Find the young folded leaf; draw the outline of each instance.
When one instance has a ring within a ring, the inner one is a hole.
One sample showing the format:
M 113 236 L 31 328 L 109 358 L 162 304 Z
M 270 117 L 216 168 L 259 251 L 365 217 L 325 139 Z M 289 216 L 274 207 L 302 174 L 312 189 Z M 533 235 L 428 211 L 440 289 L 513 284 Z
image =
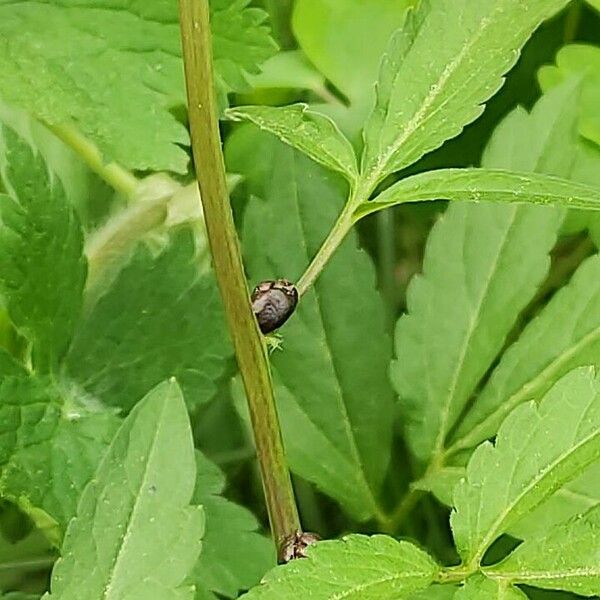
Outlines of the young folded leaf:
M 489 546 L 514 523 L 575 477 L 600 457 L 600 379 L 591 368 L 578 368 L 562 378 L 548 393 L 539 406 L 532 402 L 518 406 L 501 425 L 494 445 L 487 442 L 478 447 L 468 463 L 466 477 L 454 489 L 454 510 L 450 518 L 457 549 L 465 564 L 474 567 L 480 562 Z
M 379 535 L 371 537 L 360 535 L 351 535 L 339 540 L 320 542 L 308 549 L 308 557 L 277 568 L 268 573 L 261 584 L 242 597 L 245 600 L 294 600 L 298 598 L 310 598 L 314 600 L 332 600 L 340 598 L 351 600 L 395 600 L 409 596 L 413 592 L 427 588 L 433 581 L 439 568 L 427 554 L 408 542 L 399 542 L 390 537 Z
M 387 175 L 412 164 L 426 153 L 438 147 L 446 140 L 459 134 L 465 125 L 476 119 L 484 110 L 483 104 L 502 86 L 504 74 L 516 63 L 521 48 L 539 25 L 567 5 L 568 0 L 481 0 L 436 0 L 423 3 L 419 11 L 392 40 L 380 72 L 377 103 L 372 116 L 365 126 L 365 145 L 361 167 L 366 189 L 370 191 Z
M 517 172 L 500 169 L 465 168 L 463 169 L 443 169 L 421 173 L 401 180 L 387 189 L 373 201 L 361 204 L 354 213 L 354 220 L 357 221 L 365 216 L 400 204 L 436 200 L 445 200 L 471 202 L 528 203 L 544 205 L 552 205 L 600 211 L 600 190 L 593 187 L 553 176 L 535 173 Z
M 507 351 L 458 429 L 451 451 L 469 448 L 494 435 L 505 417 L 518 405 L 529 400 L 539 401 L 542 397 L 558 379 L 577 366 L 590 365 L 600 366 L 600 255 L 594 255 L 581 265 L 568 285 L 559 290 L 549 303 L 525 329 L 519 338 Z
M 52 174 L 39 154 L 10 128 L 2 126 L 0 130 L 0 184 L 8 193 L 0 195 L 0 291 L 4 297 L 9 315 L 15 326 L 32 345 L 32 360 L 34 369 L 39 372 L 56 371 L 68 345 L 81 308 L 83 291 L 86 275 L 86 262 L 83 253 L 83 231 L 74 209 L 67 198 L 60 180 Z
M 509 583 L 521 583 L 540 588 L 569 591 L 584 596 L 600 596 L 600 504 L 589 511 L 545 532 L 540 536 L 528 539 L 501 563 L 485 570 L 486 574 L 498 581 Z
M 285 143 L 301 151 L 314 160 L 329 169 L 342 173 L 350 183 L 354 183 L 358 173 L 355 153 L 350 143 L 339 130 L 337 126 L 329 117 L 310 110 L 304 103 L 281 107 L 257 106 L 236 107 L 229 109 L 225 112 L 226 117 L 236 121 L 248 121 L 253 123 L 263 130 L 272 133 Z
M 120 427 L 94 477 L 83 492 L 75 519 L 71 520 L 62 548 L 61 555 L 52 572 L 51 592 L 43 597 L 49 600 L 76 600 L 98 598 L 117 600 L 125 598 L 167 598 L 192 600 L 195 588 L 182 585 L 200 552 L 204 526 L 204 514 L 201 507 L 189 505 L 194 489 L 196 470 L 192 434 L 185 404 L 177 384 L 172 380 L 156 387 L 133 410 Z

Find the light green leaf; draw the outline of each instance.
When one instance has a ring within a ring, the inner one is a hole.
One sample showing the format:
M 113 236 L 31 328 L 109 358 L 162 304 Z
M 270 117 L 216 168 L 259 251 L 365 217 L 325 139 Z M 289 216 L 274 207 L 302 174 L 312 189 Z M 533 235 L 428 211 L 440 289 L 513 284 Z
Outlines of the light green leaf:
M 327 94 L 325 78 L 307 58 L 301 50 L 291 50 L 279 52 L 261 65 L 261 72 L 248 78 L 253 89 L 266 90 L 289 88 L 299 90 L 309 90 L 318 95 Z
M 231 108 L 226 111 L 226 116 L 232 120 L 252 122 L 261 129 L 273 134 L 284 142 L 301 151 L 320 164 L 328 168 L 341 173 L 352 183 L 357 179 L 357 166 L 354 151 L 350 143 L 343 135 L 332 120 L 325 116 L 309 110 L 307 104 L 297 104 L 284 107 L 252 106 Z
M 452 451 L 471 447 L 494 435 L 506 415 L 518 405 L 529 400 L 538 401 L 557 380 L 575 367 L 585 365 L 600 365 L 600 255 L 595 255 L 584 262 L 577 270 L 570 283 L 560 290 L 534 320 L 529 323 L 519 338 L 504 354 L 500 362 L 472 408 L 462 422 L 451 445 Z
M 432 585 L 426 589 L 406 597 L 407 600 L 452 600 L 456 591 L 456 587 L 452 585 Z
M 499 565 L 486 569 L 486 574 L 499 581 L 511 583 L 521 583 L 536 587 L 568 591 L 584 596 L 598 596 L 600 592 L 600 506 L 599 506 L 543 533 L 537 538 L 528 539 L 503 561 Z
M 59 125 L 72 121 L 83 133 L 91 138 L 108 157 L 134 169 L 187 171 L 188 155 L 179 145 L 188 143 L 188 134 L 169 109 L 185 103 L 179 34 L 177 3 L 168 1 L 142 2 L 127 0 L 116 5 L 110 0 L 51 0 L 35 3 L 24 1 L 0 0 L 0 94 L 5 101 L 24 108 L 51 124 Z M 257 72 L 259 63 L 273 54 L 276 48 L 262 23 L 266 13 L 256 9 L 247 9 L 248 0 L 213 0 L 211 21 L 216 72 L 222 91 L 247 87 L 243 71 Z
M 486 442 L 478 447 L 469 461 L 466 478 L 457 485 L 454 492 L 454 510 L 451 516 L 451 523 L 458 551 L 466 564 L 477 565 L 492 542 L 521 518 L 600 457 L 600 378 L 595 376 L 592 368 L 579 368 L 564 376 L 546 395 L 539 406 L 532 402 L 517 407 L 500 426 L 495 445 Z
M 374 100 L 374 87 L 382 54 L 392 33 L 403 24 L 407 8 L 416 4 L 415 0 L 313 0 L 296 0 L 292 25 L 299 44 L 310 60 L 350 101 L 350 107 L 337 107 L 346 114 L 343 118 L 352 122 L 352 129 L 359 130 L 372 107 Z
M 184 401 L 177 384 L 173 380 L 156 386 L 133 410 L 121 426 L 94 477 L 84 491 L 75 518 L 70 523 L 62 549 L 62 555 L 53 570 L 50 594 L 44 597 L 59 600 L 90 598 L 116 599 L 130 598 L 193 599 L 194 588 L 181 586 L 199 555 L 204 527 L 204 515 L 201 507 L 189 506 L 194 487 L 196 472 L 192 434 Z
M 582 91 L 580 101 L 580 109 L 579 132 L 586 138 L 600 145 L 600 115 L 598 109 L 600 102 L 600 47 L 582 44 L 572 44 L 561 48 L 556 57 L 556 66 L 552 65 L 543 66 L 538 73 L 538 78 L 542 89 L 546 91 L 556 86 L 569 77 L 578 76 L 583 77 Z
M 477 575 L 468 579 L 464 585 L 455 593 L 454 600 L 527 600 L 528 597 L 520 590 L 507 583 L 496 581 Z
M 341 540 L 320 542 L 310 548 L 306 559 L 293 561 L 268 573 L 261 584 L 242 597 L 246 600 L 290 600 L 303 597 L 319 600 L 332 600 L 344 598 L 351 600 L 396 600 L 410 593 L 427 587 L 433 580 L 439 568 L 427 554 L 408 542 L 399 542 L 390 537 L 379 535 L 371 537 L 359 535 L 350 535 Z
M 600 11 L 600 0 L 587 0 L 589 4 L 595 8 L 599 11 Z
M 216 391 L 216 382 L 222 375 L 231 352 L 219 295 L 212 274 L 200 275 L 196 259 L 196 249 L 191 231 L 185 228 L 173 236 L 168 247 L 155 259 L 145 246 L 140 245 L 129 263 L 79 325 L 66 361 L 67 374 L 107 404 L 129 409 L 158 382 L 174 375 L 180 382 L 188 402 L 194 405 L 208 401 Z
M 286 448 L 292 469 L 338 501 L 355 519 L 366 520 L 378 511 L 377 496 L 389 463 L 393 415 L 392 392 L 387 373 L 391 351 L 385 332 L 383 304 L 375 289 L 375 275 L 372 263 L 364 252 L 357 250 L 355 234 L 351 234 L 338 250 L 312 289 L 304 295 L 295 313 L 282 330 L 283 349 L 271 355 L 277 399 Z M 252 283 L 274 277 L 286 277 L 295 282 L 323 241 L 344 203 L 343 189 L 340 182 L 314 163 L 268 136 L 246 128 L 228 146 L 229 168 L 245 175 L 248 182 L 265 200 L 254 198 L 247 207 L 244 219 L 243 244 L 247 267 Z M 253 154 L 271 157 L 269 168 L 264 171 L 254 163 Z M 253 148 L 252 154 L 238 153 L 234 146 L 244 143 Z
M 465 125 L 475 120 L 484 110 L 484 103 L 501 87 L 504 75 L 515 63 L 524 44 L 538 26 L 565 6 L 569 0 L 534 0 L 524 3 L 520 0 L 436 0 L 423 3 L 420 9 L 393 38 L 381 66 L 375 109 L 365 128 L 365 145 L 361 169 L 366 182 L 365 187 L 370 190 L 388 174 L 410 165 L 426 153 L 438 147 L 446 140 L 459 134 Z
M 416 490 L 431 492 L 439 501 L 448 506 L 452 506 L 453 491 L 458 482 L 465 477 L 466 473 L 465 467 L 455 466 L 446 466 L 431 473 L 412 483 L 411 487 Z
M 19 505 L 35 519 L 37 511 L 42 510 L 54 520 L 63 532 L 75 511 L 82 490 L 92 477 L 97 466 L 107 448 L 118 425 L 118 419 L 112 414 L 92 405 L 85 405 L 71 394 L 45 379 L 6 377 L 0 383 L 0 492 L 4 498 L 9 498 Z
M 411 448 L 423 461 L 441 453 L 446 436 L 457 420 L 480 381 L 501 349 L 519 311 L 527 305 L 549 269 L 549 253 L 555 242 L 563 212 L 555 208 L 520 205 L 452 204 L 431 231 L 425 254 L 423 274 L 412 281 L 408 291 L 408 314 L 399 320 L 396 333 L 396 360 L 392 365 L 392 377 L 409 420 L 407 433 Z M 514 167 L 566 175 L 570 172 L 575 134 L 576 109 L 572 102 L 573 86 L 569 84 L 559 88 L 539 102 L 530 115 L 519 108 L 503 121 L 490 141 L 484 156 L 484 165 Z
M 17 328 L 32 344 L 32 360 L 34 369 L 43 372 L 54 371 L 66 350 L 81 307 L 82 293 L 86 275 L 86 264 L 83 255 L 83 233 L 75 211 L 67 199 L 60 181 L 48 172 L 46 165 L 37 153 L 10 128 L 3 127 L 0 131 L 0 173 L 7 195 L 0 193 L 0 292 L 4 297 L 10 317 Z
M 193 571 L 191 579 L 196 585 L 198 589 L 202 588 L 232 598 L 236 598 L 240 590 L 248 589 L 258 583 L 266 571 L 276 564 L 275 548 L 271 540 L 257 533 L 258 523 L 255 517 L 246 509 L 229 501 L 221 495 L 225 485 L 225 478 L 218 468 L 197 451 L 197 480 L 192 502 L 203 506 L 205 512 L 206 524 L 202 553 Z
M 387 189 L 374 201 L 364 203 L 354 212 L 354 220 L 357 221 L 365 216 L 400 204 L 436 200 L 444 200 L 472 202 L 528 203 L 544 205 L 552 205 L 600 211 L 600 190 L 593 187 L 553 176 L 533 173 L 509 171 L 503 169 L 465 168 L 463 169 L 443 169 L 421 173 L 401 180 Z
M 561 488 L 552 496 L 510 528 L 508 533 L 514 537 L 526 540 L 530 538 L 543 536 L 563 522 L 578 515 L 582 514 L 595 507 L 600 506 L 600 462 L 596 462 L 585 470 L 578 478 Z

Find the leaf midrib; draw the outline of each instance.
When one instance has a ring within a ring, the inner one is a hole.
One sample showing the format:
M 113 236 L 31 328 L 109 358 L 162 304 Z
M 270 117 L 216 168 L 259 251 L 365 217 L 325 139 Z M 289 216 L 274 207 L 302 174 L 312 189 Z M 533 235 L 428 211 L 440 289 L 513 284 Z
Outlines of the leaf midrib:
M 126 548 L 131 532 L 131 528 L 137 514 L 142 497 L 139 491 L 144 488 L 144 484 L 146 483 L 150 465 L 152 464 L 161 435 L 161 430 L 164 425 L 164 421 L 163 416 L 167 406 L 167 402 L 163 400 L 161 409 L 157 419 L 158 426 L 155 431 L 144 468 L 144 472 L 131 510 L 127 518 L 127 523 L 121 541 L 120 545 L 112 563 L 109 578 L 106 585 L 103 590 L 102 595 L 102 600 L 110 600 L 113 586 L 117 580 L 116 574 L 119 567 L 122 555 L 126 552 Z
M 555 469 L 561 466 L 567 459 L 576 454 L 581 449 L 592 443 L 596 438 L 600 439 L 600 430 L 594 430 L 587 436 L 579 440 L 576 444 L 571 446 L 553 460 L 546 468 L 539 472 L 537 477 L 533 477 L 530 481 L 512 501 L 499 514 L 488 530 L 487 534 L 481 539 L 474 552 L 469 555 L 470 562 L 479 561 L 489 546 L 498 536 L 501 532 L 506 521 L 510 518 L 511 514 L 524 498 L 535 488 L 543 482 L 545 478 L 552 475 Z M 562 485 L 567 482 L 563 481 Z

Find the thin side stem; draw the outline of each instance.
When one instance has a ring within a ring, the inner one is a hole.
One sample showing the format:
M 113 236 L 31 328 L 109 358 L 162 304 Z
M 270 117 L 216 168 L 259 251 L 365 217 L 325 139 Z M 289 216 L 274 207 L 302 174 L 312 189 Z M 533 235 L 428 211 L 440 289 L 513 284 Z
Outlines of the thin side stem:
M 354 222 L 352 216 L 357 204 L 355 195 L 351 193 L 350 197 L 344 208 L 337 219 L 325 240 L 297 284 L 298 292 L 300 296 L 304 295 L 308 289 L 312 286 L 331 257 L 352 227 Z
M 214 268 L 246 393 L 271 528 L 281 561 L 285 541 L 301 529 L 283 445 L 274 398 L 266 348 L 252 311 L 237 237 L 230 206 L 217 118 L 212 69 L 212 52 L 208 0 L 179 0 L 180 18 L 192 146 Z
M 81 157 L 91 170 L 98 175 L 119 193 L 127 197 L 132 196 L 136 189 L 138 184 L 137 178 L 130 172 L 116 163 L 105 163 L 99 149 L 78 130 L 74 126 L 68 125 L 54 125 L 44 122 L 44 125 Z

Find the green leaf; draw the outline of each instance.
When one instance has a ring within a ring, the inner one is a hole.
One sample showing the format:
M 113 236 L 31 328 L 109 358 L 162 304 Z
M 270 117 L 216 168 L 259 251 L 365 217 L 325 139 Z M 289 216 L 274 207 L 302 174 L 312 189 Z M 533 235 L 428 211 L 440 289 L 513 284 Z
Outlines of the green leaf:
M 452 600 L 457 589 L 452 585 L 433 585 L 424 590 L 406 597 L 409 600 Z
M 67 199 L 60 181 L 48 172 L 46 165 L 37 153 L 10 128 L 4 127 L 0 130 L 0 173 L 7 195 L 0 194 L 0 218 L 3 225 L 0 229 L 0 292 L 4 297 L 10 317 L 17 328 L 32 344 L 32 360 L 34 369 L 42 372 L 55 371 L 69 343 L 74 326 L 80 311 L 86 274 L 86 264 L 83 255 L 83 232 L 74 209 Z
M 383 304 L 375 289 L 375 275 L 372 263 L 364 252 L 357 250 L 355 234 L 350 234 L 311 289 L 304 295 L 296 311 L 283 330 L 283 349 L 271 355 L 277 399 L 287 453 L 293 470 L 335 499 L 356 519 L 365 520 L 378 512 L 377 501 L 378 492 L 389 463 L 393 415 L 392 392 L 387 373 L 391 353 L 385 333 Z M 276 276 L 296 281 L 320 246 L 344 203 L 343 189 L 340 182 L 314 163 L 268 136 L 246 128 L 229 145 L 228 156 L 235 156 L 235 144 L 248 143 L 253 149 L 253 154 L 239 154 L 239 162 L 229 161 L 230 170 L 244 174 L 264 200 L 255 198 L 249 203 L 244 217 L 243 246 L 248 272 L 253 283 Z M 265 172 L 252 161 L 255 153 L 271 157 L 269 168 Z
M 332 120 L 325 116 L 309 110 L 307 104 L 296 104 L 291 106 L 281 107 L 255 106 L 237 107 L 226 111 L 226 116 L 232 120 L 252 122 L 261 129 L 273 134 L 284 142 L 301 151 L 320 164 L 328 168 L 341 173 L 352 183 L 357 179 L 357 166 L 354 151 L 350 143 L 343 135 Z
M 133 169 L 187 171 L 188 155 L 179 145 L 189 143 L 187 131 L 168 109 L 185 103 L 177 7 L 177 2 L 141 2 L 126 0 L 116 5 L 109 0 L 48 0 L 38 3 L 24 1 L 0 0 L 0 94 L 5 101 L 22 107 L 51 124 L 60 125 L 71 121 L 86 135 L 92 138 L 105 155 Z M 259 63 L 273 54 L 276 48 L 262 23 L 266 13 L 257 9 L 245 8 L 249 0 L 214 0 L 211 23 L 214 40 L 214 60 L 221 91 L 247 88 L 244 71 L 257 72 Z
M 451 516 L 451 523 L 458 551 L 466 564 L 477 565 L 494 540 L 509 529 L 512 525 L 600 457 L 600 378 L 596 378 L 592 368 L 579 368 L 564 376 L 546 395 L 539 406 L 532 402 L 519 406 L 509 415 L 500 428 L 494 445 L 486 442 L 478 447 L 469 461 L 466 478 L 457 485 L 454 492 L 454 510 Z
M 535 587 L 568 591 L 584 596 L 597 596 L 600 592 L 600 505 L 584 514 L 578 516 L 567 522 L 548 530 L 539 537 L 527 540 L 503 561 L 499 565 L 486 569 L 486 574 L 503 582 L 522 583 Z
M 412 281 L 408 290 L 408 314 L 399 320 L 396 333 L 396 360 L 392 365 L 392 376 L 401 401 L 409 417 L 408 438 L 411 448 L 422 461 L 441 453 L 446 436 L 457 420 L 480 381 L 501 349 L 519 311 L 527 305 L 549 270 L 549 252 L 555 242 L 562 214 L 557 208 L 519 205 L 506 206 L 487 204 L 451 204 L 431 232 L 425 254 L 423 274 Z M 573 86 L 569 84 L 557 89 L 539 102 L 530 115 L 520 108 L 509 115 L 498 128 L 487 147 L 483 160 L 486 167 L 506 166 L 568 175 L 571 168 L 575 129 L 576 108 L 572 103 Z M 443 493 L 437 480 L 433 486 Z
M 454 600 L 526 600 L 527 596 L 520 590 L 511 586 L 509 583 L 500 582 L 477 575 L 468 579 L 464 585 L 455 593 Z
M 395 600 L 415 591 L 426 588 L 433 580 L 438 570 L 437 565 L 427 554 L 408 542 L 399 542 L 390 537 L 379 535 L 371 537 L 359 535 L 350 535 L 341 540 L 320 542 L 310 548 L 306 559 L 293 561 L 268 573 L 261 584 L 242 597 L 246 600 L 290 600 L 303 597 L 319 600 L 333 600 L 341 597 L 350 600 Z
M 350 124 L 347 128 L 357 135 L 374 103 L 377 74 L 382 55 L 392 33 L 404 23 L 407 8 L 418 4 L 415 0 L 312 0 L 296 0 L 292 23 L 295 36 L 300 46 L 313 64 L 340 90 L 349 101 L 349 106 L 326 104 L 322 108 L 330 114 L 336 113 L 336 120 Z
M 268 569 L 274 566 L 276 559 L 274 546 L 271 540 L 257 533 L 258 523 L 255 517 L 246 509 L 229 501 L 221 495 L 225 485 L 225 478 L 218 468 L 197 451 L 197 480 L 192 502 L 203 506 L 205 512 L 206 524 L 202 553 L 193 571 L 192 578 L 198 589 L 203 588 L 230 598 L 236 598 L 240 590 L 248 589 L 257 584 Z
M 600 0 L 587 0 L 589 4 L 595 8 L 599 11 L 600 11 Z
M 133 410 L 121 426 L 94 477 L 83 492 L 76 516 L 70 523 L 62 549 L 62 556 L 56 564 L 52 573 L 51 592 L 44 598 L 60 600 L 91 598 L 115 599 L 136 598 L 193 599 L 194 588 L 181 586 L 200 552 L 204 526 L 204 515 L 201 507 L 189 505 L 193 492 L 196 472 L 192 434 L 184 401 L 177 384 L 172 380 L 156 387 Z
M 26 375 L 27 372 L 24 366 L 20 363 L 10 354 L 4 349 L 0 347 L 0 378 L 7 376 L 13 376 Z
M 491 377 L 477 398 L 476 402 L 459 427 L 452 444 L 452 450 L 472 447 L 495 434 L 500 424 L 509 412 L 521 403 L 530 400 L 538 401 L 559 378 L 577 366 L 594 364 L 600 366 L 600 254 L 586 260 L 578 269 L 569 283 L 558 292 L 534 320 L 530 322 L 516 342 L 506 351 Z
M 517 61 L 521 48 L 538 26 L 565 6 L 569 0 L 531 0 L 525 4 L 520 0 L 437 0 L 433 2 L 425 2 L 392 39 L 381 66 L 377 91 L 377 102 L 371 117 L 365 127 L 365 145 L 361 169 L 369 191 L 387 175 L 410 165 L 426 153 L 438 147 L 446 140 L 459 134 L 465 126 L 480 116 L 484 109 L 484 104 L 503 84 L 503 76 Z
M 436 200 L 445 200 L 469 202 L 529 203 L 544 205 L 552 205 L 600 211 L 600 190 L 593 187 L 553 176 L 533 173 L 511 171 L 502 169 L 465 168 L 463 169 L 443 169 L 421 173 L 401 180 L 387 189 L 374 201 L 361 204 L 354 213 L 354 220 L 357 221 L 365 216 L 400 204 Z
M 576 479 L 560 489 L 546 501 L 510 528 L 508 533 L 514 537 L 526 540 L 530 538 L 543 536 L 563 522 L 578 515 L 582 514 L 595 507 L 600 506 L 600 461 L 589 467 Z
M 582 44 L 572 44 L 561 48 L 556 57 L 556 66 L 552 65 L 543 66 L 538 73 L 538 78 L 542 89 L 546 91 L 556 86 L 569 77 L 580 76 L 583 80 L 580 102 L 580 111 L 579 130 L 582 136 L 600 145 L 600 116 L 598 109 L 600 102 L 600 47 Z
M 0 383 L 0 491 L 3 497 L 13 500 L 34 518 L 40 509 L 52 518 L 63 532 L 75 512 L 81 491 L 90 480 L 118 425 L 118 419 L 112 414 L 90 405 L 85 405 L 71 394 L 45 379 L 5 377 Z
M 155 259 L 145 246 L 141 245 L 110 287 L 78 326 L 66 363 L 67 374 L 107 404 L 129 409 L 156 384 L 168 377 L 175 376 L 181 384 L 188 402 L 194 405 L 208 401 L 216 391 L 216 382 L 222 375 L 231 352 L 219 295 L 212 274 L 199 275 L 194 240 L 190 230 L 184 229 L 175 234 L 166 248 Z

